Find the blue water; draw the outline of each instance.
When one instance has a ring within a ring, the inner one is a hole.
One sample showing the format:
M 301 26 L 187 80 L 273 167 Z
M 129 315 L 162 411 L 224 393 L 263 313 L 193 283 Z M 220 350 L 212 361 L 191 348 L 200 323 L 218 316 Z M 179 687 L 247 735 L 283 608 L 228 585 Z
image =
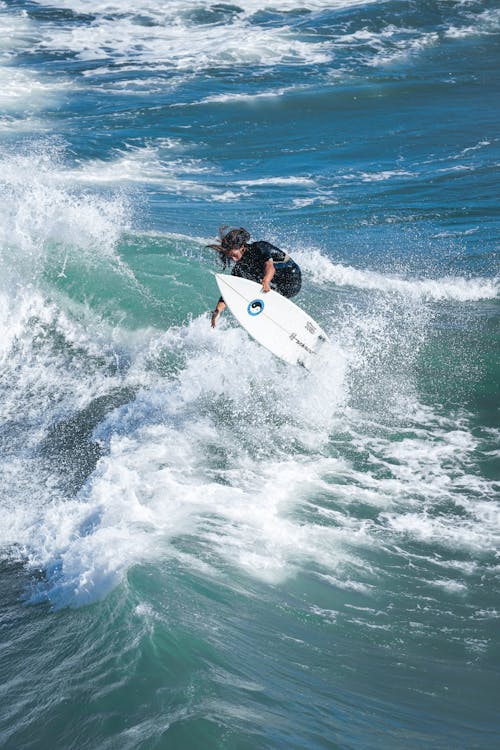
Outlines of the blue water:
M 495 1 L 250 0 L 240 5 L 199 0 L 5 0 L 0 3 L 0 437 L 0 747 L 7 749 L 349 750 L 492 749 L 499 747 L 499 597 L 500 487 L 498 209 L 500 10 Z M 297 301 L 328 331 L 332 344 L 311 374 L 287 365 L 251 341 L 226 312 L 215 331 L 208 315 L 218 297 L 212 243 L 223 224 L 240 226 L 288 251 L 303 268 L 303 287 Z

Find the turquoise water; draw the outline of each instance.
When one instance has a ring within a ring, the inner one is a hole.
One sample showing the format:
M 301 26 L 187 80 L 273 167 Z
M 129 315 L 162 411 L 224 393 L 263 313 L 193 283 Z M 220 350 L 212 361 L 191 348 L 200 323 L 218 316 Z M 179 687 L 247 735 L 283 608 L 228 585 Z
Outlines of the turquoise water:
M 0 746 L 6 749 L 331 750 L 497 749 L 499 740 L 499 324 L 498 209 L 500 10 L 493 1 L 250 0 L 240 5 L 193 0 L 5 0 L 0 3 L 0 336 L 1 481 L 0 500 Z M 292 254 L 302 267 L 304 283 L 297 301 L 328 331 L 332 343 L 311 374 L 288 366 L 250 340 L 226 313 L 214 332 L 208 316 L 217 298 L 211 242 L 221 224 L 246 226 L 254 239 L 268 239 Z

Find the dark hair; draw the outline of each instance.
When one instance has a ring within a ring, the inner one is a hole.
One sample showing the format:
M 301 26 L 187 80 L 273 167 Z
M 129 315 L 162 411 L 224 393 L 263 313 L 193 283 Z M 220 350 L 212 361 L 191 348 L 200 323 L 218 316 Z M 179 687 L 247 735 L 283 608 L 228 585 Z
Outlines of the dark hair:
M 223 270 L 226 270 L 230 265 L 231 267 L 232 259 L 227 256 L 226 251 L 222 250 L 217 250 L 218 254 L 220 263 Z
M 245 228 L 231 228 L 224 226 L 219 229 L 220 241 L 220 245 L 207 245 L 218 253 L 220 261 L 224 270 L 232 263 L 231 259 L 227 257 L 227 252 L 235 248 L 239 248 L 246 244 L 250 238 L 250 234 Z
M 225 227 L 221 229 L 221 246 L 226 251 L 236 248 L 239 248 L 246 244 L 250 238 L 249 232 L 242 227 L 224 232 Z

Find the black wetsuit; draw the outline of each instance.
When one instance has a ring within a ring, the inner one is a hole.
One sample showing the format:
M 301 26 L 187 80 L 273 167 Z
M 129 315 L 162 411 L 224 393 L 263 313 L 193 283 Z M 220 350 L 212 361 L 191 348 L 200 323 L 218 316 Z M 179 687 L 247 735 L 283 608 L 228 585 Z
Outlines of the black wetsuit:
M 232 275 L 249 279 L 260 283 L 264 275 L 264 267 L 267 260 L 272 259 L 275 267 L 275 273 L 270 286 L 282 295 L 289 298 L 295 296 L 301 289 L 301 272 L 298 265 L 280 249 L 265 241 L 259 241 L 248 244 L 242 257 L 232 268 Z

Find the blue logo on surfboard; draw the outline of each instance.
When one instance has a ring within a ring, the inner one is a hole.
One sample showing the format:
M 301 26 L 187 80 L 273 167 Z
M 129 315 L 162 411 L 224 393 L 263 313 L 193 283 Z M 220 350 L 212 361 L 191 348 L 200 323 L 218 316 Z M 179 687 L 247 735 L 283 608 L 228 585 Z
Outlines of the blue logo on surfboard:
M 248 314 L 252 316 L 256 316 L 263 312 L 265 305 L 263 299 L 254 299 L 248 304 L 247 309 Z

